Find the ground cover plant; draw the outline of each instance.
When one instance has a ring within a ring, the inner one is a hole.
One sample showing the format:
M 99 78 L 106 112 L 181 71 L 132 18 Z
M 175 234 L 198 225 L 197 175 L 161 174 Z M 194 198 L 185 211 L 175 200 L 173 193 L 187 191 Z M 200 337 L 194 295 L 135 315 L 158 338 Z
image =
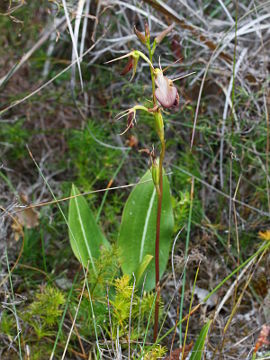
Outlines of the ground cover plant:
M 0 358 L 7 359 L 138 359 L 269 359 L 270 308 L 269 293 L 270 200 L 269 189 L 269 114 L 268 67 L 269 2 L 243 1 L 133 1 L 126 2 L 110 0 L 52 1 L 31 2 L 3 1 L 0 5 L 0 43 L 1 199 Z

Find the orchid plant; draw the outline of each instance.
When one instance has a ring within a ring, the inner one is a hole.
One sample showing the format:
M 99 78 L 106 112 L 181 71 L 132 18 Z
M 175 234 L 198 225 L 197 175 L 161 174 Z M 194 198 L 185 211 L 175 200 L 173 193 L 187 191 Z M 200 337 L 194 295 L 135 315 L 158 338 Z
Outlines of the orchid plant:
M 154 328 L 154 342 L 157 338 L 160 295 L 160 278 L 165 270 L 168 261 L 174 224 L 169 183 L 163 168 L 163 163 L 165 155 L 165 143 L 163 111 L 177 108 L 179 104 L 179 93 L 173 82 L 178 79 L 172 80 L 165 76 L 160 64 L 156 69 L 153 64 L 153 57 L 157 47 L 168 33 L 172 30 L 173 24 L 162 32 L 151 42 L 149 27 L 146 22 L 144 34 L 134 27 L 135 34 L 148 51 L 148 56 L 138 50 L 134 50 L 122 56 L 107 62 L 109 63 L 127 58 L 128 61 L 121 74 L 125 75 L 132 71 L 131 81 L 134 77 L 139 59 L 145 61 L 149 66 L 152 84 L 152 98 L 148 106 L 138 104 L 118 114 L 117 120 L 127 116 L 127 125 L 122 135 L 136 125 L 136 113 L 140 111 L 148 113 L 152 118 L 156 133 L 160 142 L 160 152 L 158 157 L 153 150 L 142 150 L 147 152 L 151 161 L 151 167 L 131 193 L 124 207 L 117 245 L 119 249 L 120 262 L 123 274 L 135 279 L 137 287 L 143 287 L 146 292 L 154 288 L 156 292 L 155 303 Z M 110 247 L 110 244 L 103 234 L 85 200 L 79 193 L 78 189 L 73 185 L 71 193 L 69 212 L 69 232 L 71 245 L 75 255 L 88 271 L 93 271 L 96 275 L 95 261 L 100 257 L 100 247 Z
M 141 105 L 137 105 L 127 111 L 128 119 L 127 127 L 123 134 L 133 126 L 136 114 L 136 110 L 144 111 L 152 114 L 156 132 L 159 138 L 161 147 L 159 159 L 158 161 L 153 151 L 149 153 L 151 158 L 152 165 L 151 169 L 153 182 L 158 196 L 158 202 L 156 224 L 155 253 L 155 285 L 156 291 L 155 314 L 154 337 L 154 341 L 156 340 L 158 331 L 158 318 L 159 310 L 160 288 L 160 270 L 159 266 L 160 246 L 160 233 L 162 209 L 163 189 L 163 162 L 165 155 L 165 149 L 164 124 L 162 112 L 163 108 L 168 109 L 176 108 L 179 104 L 179 94 L 177 89 L 174 85 L 174 81 L 167 78 L 161 68 L 154 68 L 152 60 L 157 46 L 172 29 L 172 25 L 159 34 L 154 40 L 152 45 L 150 41 L 150 31 L 147 23 L 145 23 L 145 35 L 134 27 L 135 33 L 140 41 L 145 45 L 148 51 L 148 57 L 140 51 L 135 50 L 110 62 L 126 58 L 130 58 L 122 73 L 125 74 L 132 70 L 132 74 L 131 81 L 134 77 L 136 72 L 138 62 L 140 58 L 149 64 L 152 83 L 152 107 L 148 108 Z M 119 116 L 125 116 L 125 113 Z

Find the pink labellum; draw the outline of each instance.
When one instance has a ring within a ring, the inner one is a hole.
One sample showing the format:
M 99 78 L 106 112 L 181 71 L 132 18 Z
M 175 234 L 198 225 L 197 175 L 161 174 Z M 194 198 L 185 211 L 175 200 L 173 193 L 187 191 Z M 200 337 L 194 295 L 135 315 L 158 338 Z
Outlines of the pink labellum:
M 157 88 L 155 91 L 155 95 L 160 104 L 165 108 L 170 108 L 176 105 L 179 101 L 179 96 L 176 88 L 173 84 L 171 80 L 164 76 L 162 72 L 161 72 L 157 74 L 155 82 L 156 82 Z

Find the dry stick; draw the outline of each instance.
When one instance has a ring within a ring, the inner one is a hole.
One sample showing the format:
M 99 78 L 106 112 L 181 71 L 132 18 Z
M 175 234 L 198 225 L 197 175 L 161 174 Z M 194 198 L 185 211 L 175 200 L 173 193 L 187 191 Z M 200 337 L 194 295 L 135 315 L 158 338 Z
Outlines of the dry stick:
M 185 333 L 184 341 L 182 349 L 182 359 L 184 359 L 185 350 L 186 346 L 186 342 L 188 331 L 190 316 L 192 308 L 192 303 L 193 301 L 195 288 L 199 271 L 200 267 L 200 263 L 199 263 L 195 276 L 193 287 L 192 291 L 190 304 L 188 316 L 187 321 Z
M 20 267 L 31 270 L 38 272 L 45 276 L 51 283 L 52 281 L 52 280 L 48 274 L 44 271 L 36 267 L 30 265 L 24 264 L 20 264 L 20 263 L 16 265 L 19 267 Z
M 219 355 L 219 359 L 222 359 L 222 350 L 224 346 L 225 340 L 225 335 L 229 326 L 230 325 L 235 314 L 241 302 L 245 292 L 251 281 L 254 274 L 260 263 L 262 259 L 266 253 L 268 249 L 265 249 L 258 260 L 259 261 L 255 264 L 255 268 L 254 269 L 249 276 L 245 284 L 241 293 L 234 306 L 227 322 L 224 328 L 223 333 L 223 339 L 222 344 Z
M 118 186 L 112 187 L 108 187 L 91 191 L 85 192 L 59 199 L 53 200 L 48 201 L 35 204 L 24 207 L 21 209 L 14 212 L 15 214 L 26 210 L 40 207 L 50 205 L 57 204 L 64 201 L 67 201 L 74 198 L 81 196 L 85 196 L 90 195 L 96 193 L 104 192 L 112 190 L 122 189 L 132 187 L 134 187 L 138 185 L 144 184 L 148 182 L 150 182 L 153 180 L 146 180 L 142 182 L 133 183 L 125 185 Z M 1 206 L 0 209 L 2 209 Z
M 68 313 L 72 323 L 74 323 L 74 329 L 80 345 L 82 352 L 82 353 L 85 357 L 86 359 L 87 357 L 87 356 L 83 346 L 79 332 L 77 327 L 75 323 L 72 315 L 70 311 L 68 309 Z
M 16 65 L 8 71 L 8 73 L 0 79 L 0 86 L 1 86 L 13 76 L 21 67 L 26 61 L 28 61 L 35 51 L 39 49 L 47 40 L 52 33 L 57 30 L 57 28 L 63 25 L 65 20 L 65 16 L 61 18 L 56 20 L 56 24 L 54 26 L 50 25 L 43 33 L 39 39 L 33 47 L 25 53 Z
M 191 141 L 190 149 L 192 150 L 194 142 L 195 132 L 197 121 L 199 113 L 200 104 L 203 90 L 206 79 L 206 77 L 212 61 L 218 56 L 221 56 L 222 53 L 219 50 L 219 44 L 214 50 L 206 66 L 203 77 L 201 83 L 198 98 L 195 114 L 194 119 L 193 126 L 193 130 L 192 134 Z M 244 19 L 247 15 L 248 14 L 252 12 L 248 12 L 248 13 L 244 15 L 241 19 Z M 231 38 L 230 42 L 232 40 Z M 224 36 L 223 39 L 225 38 Z
M 222 189 L 224 187 L 223 170 L 223 155 L 225 136 L 225 132 L 227 113 L 228 110 L 230 97 L 231 97 L 231 103 L 232 117 L 231 130 L 233 134 L 234 127 L 233 116 L 236 116 L 235 111 L 234 105 L 235 91 L 235 80 L 236 74 L 240 67 L 242 61 L 247 51 L 246 49 L 243 49 L 236 64 L 236 60 L 237 40 L 237 35 L 238 13 L 238 4 L 236 0 L 235 19 L 235 41 L 234 48 L 233 63 L 232 76 L 228 87 L 225 104 L 223 114 L 222 125 L 221 129 L 220 152 L 220 157 L 219 155 L 220 161 L 219 168 L 220 176 L 220 185 Z
M 264 105 L 266 117 L 266 125 L 267 129 L 266 140 L 266 157 L 265 162 L 266 182 L 266 186 L 268 202 L 268 209 L 270 214 L 270 195 L 269 180 L 268 176 L 269 172 L 269 160 L 270 142 L 270 138 L 269 133 L 270 133 L 269 112 L 269 104 L 270 106 L 269 99 L 270 94 L 269 90 L 267 93 L 268 86 L 269 80 L 268 82 L 268 77 L 269 73 L 267 69 L 268 62 L 268 58 L 265 52 L 265 45 L 263 40 L 262 31 L 261 27 L 259 27 L 259 30 L 261 42 L 261 46 L 263 51 L 264 57 L 264 64 L 263 68 L 264 72 L 266 75 L 266 86 L 264 86 L 263 97 L 264 101 Z M 254 3 L 256 15 L 258 15 L 257 10 L 255 5 Z
M 84 6 L 85 6 L 85 0 L 79 0 L 77 6 L 75 19 L 74 30 L 73 35 L 74 41 L 72 45 L 72 61 L 74 61 L 79 56 L 77 48 L 78 44 L 80 26 L 82 18 Z M 71 84 L 71 88 L 73 92 L 75 88 L 76 76 L 76 68 L 75 65 L 72 69 Z M 68 19 L 69 17 L 69 13 L 65 14 L 66 17 L 68 14 Z M 80 65 L 78 62 L 78 67 L 80 67 Z
M 83 359 L 88 359 L 86 354 L 86 357 L 84 354 L 80 353 L 77 351 L 71 348 L 69 350 L 70 352 L 78 357 L 78 356 Z M 44 337 L 45 340 L 51 343 L 54 343 L 54 340 L 50 338 Z M 64 347 L 65 346 L 60 343 L 57 344 L 58 347 L 63 349 Z M 51 359 L 53 359 L 52 357 Z
M 54 80 L 55 80 L 67 71 L 75 64 L 76 64 L 77 60 L 74 60 L 76 61 L 70 63 L 68 66 L 58 73 L 52 78 L 32 92 L 28 94 L 24 97 L 12 103 L 8 106 L 0 111 L 0 116 L 1 116 L 9 110 L 22 103 L 38 93 L 50 84 L 54 82 Z M 85 56 L 92 51 L 92 50 L 98 43 L 101 39 L 101 38 L 95 43 L 80 56 L 79 58 L 80 62 L 83 58 Z
M 39 173 L 49 190 L 52 196 L 56 202 L 58 206 L 58 208 L 67 226 L 75 242 L 75 244 L 77 248 L 80 260 L 81 264 L 82 263 L 80 251 L 79 251 L 77 242 L 71 229 L 68 221 L 61 207 L 58 203 L 52 190 L 48 182 L 37 163 L 32 153 L 27 145 L 26 146 L 29 154 Z M 101 357 L 101 351 L 99 346 L 99 342 L 98 338 L 96 325 L 94 312 L 93 309 L 93 305 L 91 296 L 89 286 L 87 279 L 88 266 L 86 270 L 82 266 L 85 277 L 85 281 L 89 298 L 93 321 L 95 334 L 96 338 L 96 344 L 100 355 Z M 54 354 L 55 350 L 54 346 L 50 359 L 53 359 Z
M 13 312 L 16 322 L 17 334 L 13 341 L 15 341 L 17 337 L 18 339 L 19 354 L 20 360 L 23 360 L 22 355 L 22 345 L 24 341 L 23 342 L 22 331 L 19 321 L 19 316 L 18 318 L 15 302 L 15 298 L 13 285 L 10 270 L 8 256 L 7 252 L 7 248 L 6 247 L 5 251 L 7 266 L 9 277 L 10 282 L 11 298 L 12 302 L 11 303 L 13 309 L 12 314 Z
M 269 249 L 270 242 L 264 242 L 264 244 L 251 256 L 241 264 L 239 268 L 234 269 L 229 275 L 224 278 L 222 282 L 217 285 L 203 300 L 191 310 L 190 315 L 191 315 L 197 311 L 213 294 L 214 293 L 238 271 L 246 266 L 250 266 L 251 262 L 257 258 L 260 254 L 262 252 Z M 165 334 L 161 336 L 158 340 L 159 343 L 169 335 L 174 329 L 174 327 L 170 328 Z M 178 326 L 180 323 L 184 323 L 187 319 L 189 315 L 188 313 L 183 319 L 178 321 L 177 324 Z M 150 347 L 152 348 L 158 343 L 156 342 Z
M 201 33 L 196 28 L 177 16 L 177 14 L 172 12 L 172 9 L 170 8 L 165 4 L 161 1 L 159 1 L 159 3 L 154 0 L 142 0 L 146 3 L 149 4 L 149 5 L 173 20 L 174 21 L 183 29 L 190 31 L 192 34 L 194 36 L 200 40 L 203 43 L 211 50 L 216 50 L 218 46 Z M 227 62 L 231 64 L 232 60 L 231 56 L 223 52 L 221 52 L 219 56 Z
M 81 70 L 80 62 L 81 60 L 78 53 L 76 39 L 75 39 L 73 30 L 70 19 L 69 14 L 67 7 L 66 0 L 62 0 L 62 4 L 63 6 L 66 19 L 69 31 L 70 36 L 72 41 L 73 51 L 75 54 L 75 60 L 77 64 L 80 82 L 82 91 L 84 90 L 83 81 Z M 72 54 L 72 61 L 73 59 L 73 52 Z
M 236 205 L 234 201 L 233 203 L 234 220 L 235 226 L 236 243 L 237 251 L 237 267 L 239 267 L 240 263 L 240 244 L 239 240 L 238 225 L 237 216 Z M 238 285 L 238 278 L 239 274 L 237 271 L 236 278 L 235 294 L 233 302 L 235 303 L 237 295 Z M 235 199 L 240 185 L 241 177 L 242 179 L 242 174 L 240 174 L 235 191 L 233 199 Z
M 11 275 L 12 273 L 16 267 L 21 257 L 23 252 L 25 239 L 23 230 L 22 226 L 16 218 L 11 213 L 1 206 L 0 205 L 0 210 L 4 211 L 3 212 L 8 214 L 16 224 L 17 225 L 19 226 L 22 237 L 22 243 L 20 251 L 18 256 L 14 264 L 9 271 Z M 8 280 L 10 275 L 8 273 L 0 283 L 0 287 Z
M 11 8 L 11 1 L 9 1 L 9 3 L 8 10 L 4 13 L 2 13 L 0 12 L 1 17 L 2 16 L 10 16 L 13 12 L 17 11 L 20 7 L 24 6 L 25 4 L 24 0 L 21 0 L 20 4 L 17 5 Z M 13 16 L 10 18 L 14 18 Z
M 36 208 L 44 206 L 56 204 L 74 198 L 81 196 L 85 196 L 90 195 L 96 193 L 127 188 L 132 187 L 152 181 L 153 180 L 147 180 L 143 182 L 133 183 L 125 185 L 108 188 L 99 189 L 87 192 L 82 193 L 67 197 L 55 200 L 52 200 L 31 205 L 24 207 L 20 210 L 15 211 L 14 214 L 30 209 Z M 216 188 L 210 184 L 182 168 L 172 164 L 171 166 L 188 175 L 192 177 L 196 180 L 210 189 L 214 191 L 228 199 L 257 213 L 262 216 L 270 217 L 270 213 L 259 209 L 253 206 L 236 199 L 232 198 L 231 196 Z M 166 173 L 166 175 L 170 175 L 171 173 Z M 0 283 L 0 287 L 1 285 L 3 283 Z M 4 209 L 0 207 L 4 211 Z
M 87 280 L 88 270 L 89 261 L 87 267 L 85 274 L 85 278 L 82 290 L 80 296 L 78 306 L 77 306 L 73 322 L 69 333 L 65 348 L 63 353 L 62 356 L 61 360 L 64 360 L 65 356 L 68 346 L 73 330 L 80 306 L 82 299 L 82 298 L 85 288 Z
M 236 243 L 237 253 L 237 267 L 239 267 L 240 263 L 240 244 L 239 240 L 238 225 L 237 216 L 236 205 L 234 201 L 233 203 L 233 209 L 235 228 Z M 237 299 L 237 295 L 239 279 L 239 272 L 236 273 L 236 278 L 234 292 L 233 307 L 234 309 L 236 305 L 237 306 L 238 301 Z M 238 191 L 242 175 L 240 174 L 235 191 L 233 199 L 235 199 Z M 221 357 L 222 350 L 225 344 L 225 335 L 226 331 L 224 330 L 223 334 L 223 338 L 220 350 L 220 355 Z M 231 315 L 230 318 L 231 320 Z
M 211 62 L 219 56 L 224 59 L 227 63 L 231 64 L 233 60 L 229 55 L 220 50 L 220 43 L 217 45 L 207 39 L 204 35 L 200 34 L 196 28 L 191 25 L 187 24 L 185 21 L 178 17 L 177 13 L 175 12 L 169 7 L 161 1 L 157 2 L 156 0 L 142 0 L 146 3 L 173 20 L 184 29 L 190 30 L 195 37 L 199 37 L 200 41 L 201 41 L 210 48 L 213 52 L 206 66 L 204 74 L 202 79 L 196 108 L 193 125 L 193 129 L 190 147 L 192 151 L 194 141 L 195 133 L 196 126 L 199 112 L 200 104 L 201 99 L 205 81 Z M 269 1 L 265 1 L 264 3 L 259 5 L 257 8 L 261 8 L 269 3 Z M 254 11 L 248 11 L 245 15 L 240 18 L 245 19 L 247 15 L 252 13 Z M 248 77 L 252 74 L 248 73 Z M 221 38 L 224 39 L 225 37 Z M 269 141 L 270 144 L 270 138 Z
M 198 177 L 194 175 L 188 171 L 178 166 L 171 164 L 171 166 L 188 175 L 193 177 L 194 179 L 207 187 L 212 190 L 223 196 L 228 199 L 257 213 L 262 216 L 270 217 L 270 213 L 259 209 L 251 205 L 245 203 L 241 201 L 231 197 L 231 196 L 216 188 L 212 185 L 203 180 Z
M 230 167 L 229 184 L 229 197 L 230 195 L 229 204 L 229 211 L 228 228 L 228 235 L 227 244 L 227 248 L 230 249 L 231 245 L 231 226 L 232 202 L 232 155 L 230 158 L 230 163 L 229 161 Z
M 268 175 L 269 173 L 269 160 L 270 142 L 270 129 L 269 112 L 269 100 L 268 100 L 265 99 L 265 103 L 267 101 L 268 103 L 265 105 L 266 115 L 267 136 L 266 145 L 266 161 L 265 165 L 266 173 L 266 184 L 268 203 L 268 209 L 270 214 L 270 192 Z M 268 92 L 268 96 L 267 98 L 269 99 L 270 93 L 270 92 Z M 264 97 L 265 98 L 265 95 Z
M 238 278 L 233 281 L 226 293 L 220 302 L 216 310 L 215 311 L 213 318 L 213 323 L 216 321 L 218 316 L 224 305 L 232 295 L 235 287 L 245 275 L 248 270 L 254 263 L 256 259 L 257 258 L 253 258 L 247 266 L 245 267 L 244 268 L 238 276 Z
M 172 250 L 172 258 L 171 263 L 173 276 L 175 288 L 176 289 L 178 293 L 177 298 L 177 308 L 176 319 L 178 319 L 179 319 L 179 310 L 180 308 L 178 299 L 180 298 L 181 294 L 180 286 L 178 289 L 178 286 L 176 282 L 176 279 L 174 267 L 174 250 L 176 242 L 184 228 L 184 225 L 179 231 L 177 234 L 173 243 Z M 175 327 L 172 339 L 170 350 L 170 360 L 171 360 L 173 349 L 175 339 L 177 331 L 177 320 L 176 320 L 175 325 Z M 171 300 L 171 304 L 173 299 L 173 297 Z M 174 298 L 174 295 L 173 296 Z
M 190 199 L 190 203 L 188 221 L 187 232 L 186 236 L 185 251 L 184 258 L 187 264 L 190 235 L 191 226 L 192 214 L 193 207 L 194 189 L 194 179 L 192 176 L 191 182 Z M 182 318 L 183 312 L 184 299 L 186 282 L 186 267 L 185 265 L 183 272 L 182 288 L 181 292 L 180 309 L 180 319 Z M 179 326 L 179 338 L 180 344 L 182 347 L 182 324 L 180 321 Z
M 56 204 L 64 201 L 68 201 L 70 199 L 81 196 L 86 196 L 95 193 L 126 188 L 135 186 L 146 183 L 153 180 L 147 180 L 139 183 L 135 183 L 119 186 L 109 188 L 105 188 L 87 192 L 82 193 L 67 197 L 56 200 L 46 201 L 48 202 L 43 202 L 31 205 L 24 207 L 20 210 L 15 211 L 14 214 L 30 209 L 36 208 L 44 206 Z M 193 177 L 196 180 L 207 187 L 235 203 L 245 207 L 257 213 L 262 216 L 270 217 L 270 213 L 259 209 L 253 206 L 236 199 L 216 188 L 205 181 L 195 176 L 191 173 L 175 165 L 171 165 L 171 166 L 188 175 Z M 1 207 L 0 207 L 3 211 L 7 211 Z M 4 283 L 0 282 L 0 287 Z M 170 172 L 165 175 L 171 174 Z M 11 268 L 11 273 L 13 270 Z
M 147 181 L 118 186 L 109 188 L 105 188 L 87 192 L 82 193 L 67 197 L 56 200 L 46 201 L 48 202 L 43 202 L 31 205 L 24 207 L 20 210 L 15 211 L 14 214 L 30 209 L 36 208 L 44 206 L 56 204 L 77 197 L 90 195 L 96 193 L 108 191 L 112 190 L 116 190 L 125 188 L 132 187 L 152 181 L 153 180 L 145 180 Z M 191 173 L 177 166 L 172 164 L 171 166 L 188 175 L 191 176 L 200 183 L 202 184 L 226 198 L 257 213 L 262 216 L 270 217 L 270 213 L 259 209 L 253 206 L 236 199 L 216 188 L 205 181 L 197 177 Z M 165 174 L 167 175 L 171 174 L 171 172 Z M 5 211 L 1 206 L 0 209 Z M 0 283 L 1 288 L 2 283 Z

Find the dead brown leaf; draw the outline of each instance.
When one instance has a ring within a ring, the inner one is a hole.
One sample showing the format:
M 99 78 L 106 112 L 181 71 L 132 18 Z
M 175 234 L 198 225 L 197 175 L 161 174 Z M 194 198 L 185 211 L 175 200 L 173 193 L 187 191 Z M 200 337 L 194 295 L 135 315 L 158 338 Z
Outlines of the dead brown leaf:
M 22 208 L 18 207 L 14 209 L 18 211 L 16 214 L 13 222 L 12 227 L 14 234 L 15 241 L 18 241 L 23 234 L 23 227 L 30 229 L 37 227 L 39 224 L 39 215 L 37 211 L 35 209 L 31 208 L 26 208 L 25 210 Z M 28 205 L 28 200 L 27 195 L 21 193 L 20 198 L 23 205 Z
M 165 358 L 164 360 L 178 360 L 180 356 L 181 353 L 182 355 L 182 347 L 177 349 L 176 349 L 172 351 L 170 355 Z M 193 346 L 193 342 L 189 343 L 191 344 L 185 346 L 184 352 L 183 356 L 184 355 L 182 359 L 186 359 Z

